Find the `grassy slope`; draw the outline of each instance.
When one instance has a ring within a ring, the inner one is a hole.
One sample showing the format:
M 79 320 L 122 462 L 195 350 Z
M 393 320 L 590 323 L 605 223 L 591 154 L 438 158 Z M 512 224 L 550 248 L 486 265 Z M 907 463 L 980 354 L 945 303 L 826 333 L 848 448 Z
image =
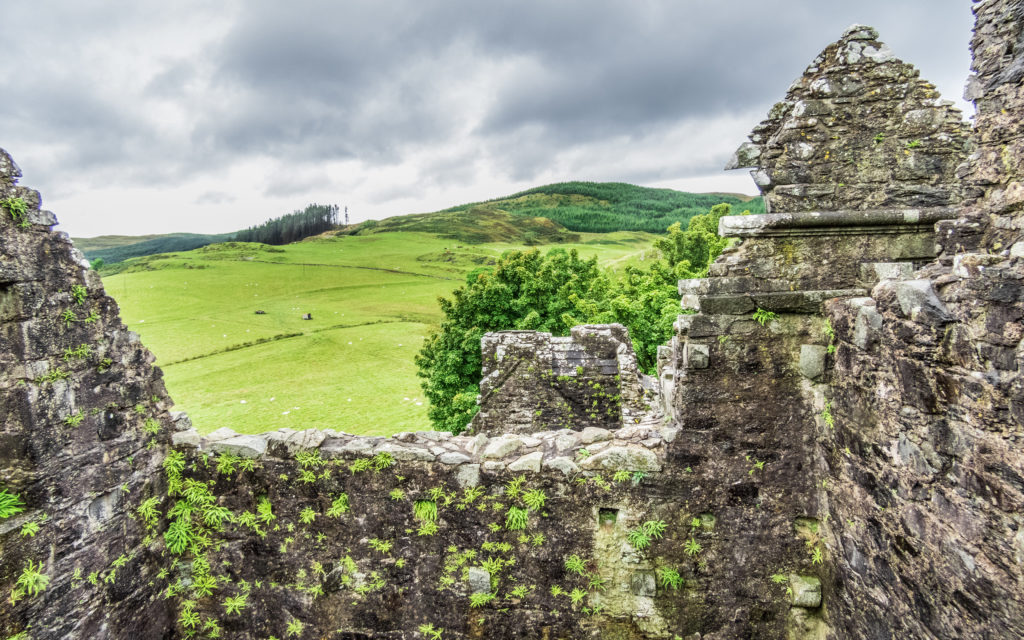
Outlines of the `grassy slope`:
M 763 199 L 722 193 L 698 194 L 661 188 L 650 188 L 624 183 L 567 182 L 547 185 L 485 202 L 457 206 L 439 213 L 452 214 L 473 210 L 487 209 L 522 217 L 546 217 L 572 231 L 606 232 L 617 230 L 631 230 L 661 233 L 675 222 L 686 224 L 692 216 L 705 213 L 714 205 L 725 202 L 733 205 L 737 214 L 746 209 L 756 213 L 764 213 Z
M 108 263 L 120 262 L 131 258 L 175 251 L 187 251 L 214 243 L 223 242 L 233 238 L 235 234 L 218 234 L 214 235 L 183 233 L 143 236 L 99 236 L 94 238 L 74 239 L 75 244 L 91 262 L 100 259 Z
M 164 370 L 169 391 L 202 432 L 226 426 L 241 432 L 257 432 L 281 428 L 331 428 L 354 433 L 386 434 L 429 427 L 412 359 L 423 338 L 441 317 L 435 299 L 462 284 L 465 273 L 519 244 L 499 243 L 464 245 L 426 233 L 399 232 L 312 240 L 282 247 L 236 243 L 209 246 L 190 252 L 152 256 L 128 262 L 126 271 L 104 277 L 106 289 L 120 304 L 124 321 L 142 336 Z M 650 249 L 652 235 L 624 232 L 611 234 L 580 234 L 577 243 L 560 245 L 620 266 Z M 301 320 L 303 313 L 312 313 L 313 321 Z
M 169 236 L 173 236 L 177 234 L 155 234 L 151 235 L 134 236 L 112 235 L 106 235 L 87 238 L 72 238 L 75 246 L 84 253 L 100 250 L 109 249 L 147 241 Z

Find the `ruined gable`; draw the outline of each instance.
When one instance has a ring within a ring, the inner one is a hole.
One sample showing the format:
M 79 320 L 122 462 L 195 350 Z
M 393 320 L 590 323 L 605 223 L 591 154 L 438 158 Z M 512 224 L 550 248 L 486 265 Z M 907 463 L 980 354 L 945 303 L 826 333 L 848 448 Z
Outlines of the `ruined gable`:
M 568 337 L 552 337 L 550 333 L 530 331 L 511 331 L 487 333 L 482 340 L 482 371 L 480 407 L 470 426 L 470 433 L 526 433 L 563 428 L 580 431 L 588 427 L 611 429 L 639 423 L 652 412 L 650 406 L 657 394 L 654 380 L 640 373 L 626 326 L 614 325 L 576 325 Z
M 955 204 L 961 200 L 954 171 L 966 155 L 967 131 L 959 111 L 940 98 L 933 85 L 919 78 L 918 69 L 895 58 L 890 48 L 879 40 L 876 30 L 858 24 L 847 29 L 840 40 L 826 47 L 789 89 L 784 99 L 772 107 L 766 120 L 756 127 L 725 168 L 755 167 L 752 176 L 765 198 L 768 212 L 825 211 L 907 207 L 934 207 Z

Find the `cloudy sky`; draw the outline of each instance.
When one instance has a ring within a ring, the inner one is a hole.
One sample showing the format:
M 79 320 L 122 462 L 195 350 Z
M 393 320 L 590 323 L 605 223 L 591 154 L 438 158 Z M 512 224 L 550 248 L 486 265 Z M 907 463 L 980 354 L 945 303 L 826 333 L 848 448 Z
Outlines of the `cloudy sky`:
M 5 3 L 0 13 L 5 32 L 0 77 L 0 146 L 10 151 L 25 173 L 21 183 L 37 189 L 71 235 L 232 231 L 316 202 L 348 206 L 354 220 L 426 211 L 507 194 L 544 183 L 568 180 L 623 181 L 691 190 L 756 192 L 747 173 L 720 171 L 730 154 L 817 53 L 855 21 L 875 26 L 900 58 L 915 63 L 946 97 L 959 101 L 969 64 L 968 45 L 972 23 L 969 0 L 516 0 L 293 0 L 289 2 L 180 0 L 34 0 Z

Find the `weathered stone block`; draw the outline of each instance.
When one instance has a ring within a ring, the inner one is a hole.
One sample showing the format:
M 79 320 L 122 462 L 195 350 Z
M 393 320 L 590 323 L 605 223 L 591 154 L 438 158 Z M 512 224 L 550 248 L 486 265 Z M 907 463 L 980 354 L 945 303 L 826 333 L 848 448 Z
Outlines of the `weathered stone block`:
M 518 472 L 530 471 L 531 472 L 539 472 L 541 469 L 541 465 L 543 458 L 543 452 L 538 451 L 521 457 L 508 465 L 509 471 Z
M 509 435 L 492 439 L 487 445 L 482 455 L 483 459 L 496 459 L 505 458 L 523 446 L 523 440 L 519 437 Z
M 630 590 L 633 595 L 647 597 L 652 597 L 656 595 L 656 582 L 654 572 L 648 571 L 641 571 L 633 573 L 630 577 Z
M 638 471 L 660 471 L 662 467 L 657 455 L 653 452 L 645 448 L 636 446 L 611 446 L 580 461 L 580 467 L 586 470 L 615 470 Z
M 476 486 L 480 483 L 480 464 L 466 464 L 460 466 L 456 474 L 456 481 L 460 488 L 464 488 Z
M 456 452 L 450 452 L 439 455 L 437 459 L 442 464 L 447 464 L 451 465 L 467 463 L 471 461 L 470 457 L 464 454 Z
M 848 300 L 847 304 L 856 312 L 853 335 L 853 343 L 862 350 L 869 350 L 878 338 L 878 333 L 882 326 L 883 318 L 875 307 L 875 301 L 871 298 L 861 297 Z
M 872 296 L 877 299 L 885 297 L 894 297 L 903 315 L 915 321 L 929 324 L 947 322 L 951 320 L 949 312 L 935 293 L 931 281 L 922 279 L 907 281 L 883 281 L 875 287 Z
M 468 572 L 468 582 L 470 593 L 477 594 L 490 593 L 491 589 L 491 577 L 488 571 L 480 567 L 469 567 Z
M 807 378 L 812 380 L 816 380 L 824 374 L 827 355 L 827 348 L 820 345 L 806 345 L 801 345 L 799 365 L 802 375 Z
M 188 430 L 175 432 L 171 436 L 172 445 L 176 447 L 187 447 L 196 448 L 200 447 L 202 438 L 196 429 L 190 429 Z
M 548 469 L 554 469 L 561 472 L 567 476 L 579 472 L 580 469 L 576 463 L 569 457 L 556 457 L 552 458 L 549 458 L 543 461 L 543 468 Z
M 603 441 L 610 440 L 612 437 L 612 432 L 608 430 L 595 427 L 586 427 L 580 434 L 579 439 L 580 443 L 587 445 Z
M 814 576 L 804 576 L 792 574 L 789 576 L 790 588 L 792 591 L 791 602 L 793 606 L 808 608 L 816 608 L 820 606 L 822 601 L 821 584 L 820 579 Z
M 230 428 L 222 427 L 206 435 L 204 439 L 209 443 L 230 439 L 238 436 L 239 434 Z
M 267 447 L 267 442 L 264 438 L 254 435 L 241 435 L 235 437 L 214 442 L 210 446 L 210 450 L 216 453 L 220 453 L 233 455 L 245 458 L 256 458 L 263 455 L 266 451 Z
M 861 281 L 867 284 L 874 284 L 882 280 L 903 280 L 911 278 L 913 274 L 913 264 L 904 262 L 880 262 L 876 263 L 863 263 L 861 266 Z
M 376 448 L 375 453 L 386 453 L 391 455 L 395 460 L 404 461 L 431 461 L 435 460 L 435 456 L 430 450 L 413 445 L 405 445 L 398 443 L 390 442 L 386 442 Z
M 692 343 L 687 343 L 685 349 L 685 367 L 692 369 L 704 369 L 708 368 L 710 361 L 710 349 L 709 345 Z

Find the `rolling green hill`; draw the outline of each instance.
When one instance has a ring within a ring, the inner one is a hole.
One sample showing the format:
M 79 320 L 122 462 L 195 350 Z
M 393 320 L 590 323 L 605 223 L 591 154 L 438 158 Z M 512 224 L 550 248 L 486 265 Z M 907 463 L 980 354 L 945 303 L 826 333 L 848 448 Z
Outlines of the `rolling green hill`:
M 764 213 L 763 199 L 731 194 L 697 194 L 667 189 L 650 188 L 624 183 L 567 182 L 538 187 L 502 198 L 450 208 L 440 213 L 449 214 L 484 208 L 524 217 L 546 217 L 571 231 L 602 232 L 629 230 L 662 233 L 673 223 L 678 221 L 685 225 L 692 216 L 705 213 L 714 205 L 725 202 L 733 205 L 737 213 L 748 210 L 752 213 Z
M 90 261 L 102 260 L 108 264 L 120 262 L 131 258 L 177 251 L 186 251 L 212 244 L 227 241 L 233 238 L 233 233 L 215 235 L 184 233 L 141 236 L 100 236 L 92 238 L 74 238 L 74 243 Z
M 753 213 L 763 213 L 764 207 L 762 198 L 733 194 L 699 194 L 619 183 L 568 182 L 538 187 L 509 196 L 478 203 L 464 204 L 437 212 L 407 215 L 363 222 L 323 235 L 361 235 L 402 231 L 432 233 L 448 239 L 470 244 L 505 242 L 528 246 L 577 241 L 577 232 L 609 233 L 616 231 L 642 231 L 661 234 L 674 222 L 686 223 L 694 215 L 706 212 L 713 205 L 725 202 L 735 205 L 736 211 L 749 210 Z M 91 262 L 102 259 L 108 266 L 132 258 L 171 252 L 187 251 L 212 244 L 233 240 L 238 233 L 211 235 L 184 233 L 142 236 L 106 236 L 73 239 L 76 245 Z
M 329 232 L 328 235 L 362 235 L 406 231 L 432 233 L 444 238 L 470 244 L 498 242 L 522 245 L 575 242 L 579 240 L 579 234 L 570 232 L 563 226 L 545 217 L 528 217 L 510 213 L 490 204 L 468 205 L 462 209 L 391 217 L 381 221 L 367 221 L 338 232 Z
M 206 246 L 197 250 L 135 258 L 118 265 L 120 272 L 103 271 L 105 288 L 119 303 L 124 321 L 156 355 L 172 397 L 204 433 L 226 426 L 241 432 L 258 432 L 280 428 L 332 428 L 353 433 L 382 434 L 430 428 L 413 360 L 424 336 L 442 319 L 436 299 L 462 285 L 468 272 L 490 262 L 507 249 L 523 247 L 518 240 L 470 245 L 424 232 L 398 232 L 311 239 L 282 247 L 234 242 Z M 649 255 L 654 235 L 622 231 L 610 234 L 573 234 L 575 242 L 559 245 L 598 257 L 604 265 L 621 266 Z

